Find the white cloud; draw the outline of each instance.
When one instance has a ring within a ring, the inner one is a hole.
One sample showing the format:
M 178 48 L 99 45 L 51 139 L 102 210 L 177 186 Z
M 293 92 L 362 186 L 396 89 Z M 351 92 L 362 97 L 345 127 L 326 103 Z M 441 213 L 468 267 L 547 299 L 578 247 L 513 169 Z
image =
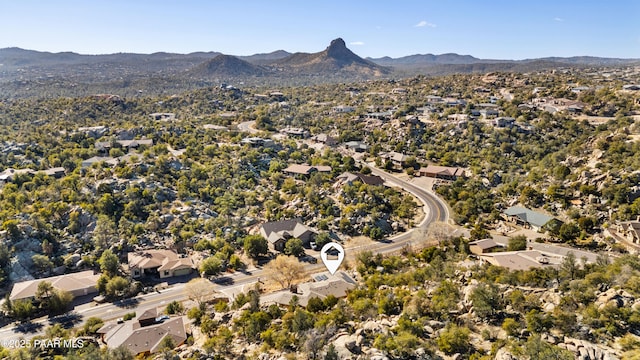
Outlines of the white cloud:
M 353 41 L 355 42 L 350 42 L 350 45 L 358 45 L 356 46 L 364 45 L 365 43 L 361 41 Z
M 552 19 L 558 22 L 563 22 L 564 20 L 565 19 L 558 17 L 554 17 L 556 18 Z
M 434 28 L 438 25 L 425 21 L 427 20 L 423 20 L 421 21 L 415 25 L 413 26 L 416 27 L 429 27 Z

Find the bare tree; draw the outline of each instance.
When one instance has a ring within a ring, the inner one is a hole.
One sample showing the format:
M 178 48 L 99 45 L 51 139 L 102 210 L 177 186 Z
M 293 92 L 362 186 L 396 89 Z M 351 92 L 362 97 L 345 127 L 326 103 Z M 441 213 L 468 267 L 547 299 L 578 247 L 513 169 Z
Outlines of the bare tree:
M 269 278 L 281 285 L 284 288 L 288 288 L 295 282 L 304 278 L 304 267 L 295 256 L 291 256 L 279 255 L 265 266 L 268 274 Z
M 201 305 L 208 300 L 211 299 L 216 292 L 213 285 L 209 280 L 202 278 L 197 278 L 190 281 L 186 284 L 184 289 L 185 293 L 189 299 L 195 302 L 200 306 Z

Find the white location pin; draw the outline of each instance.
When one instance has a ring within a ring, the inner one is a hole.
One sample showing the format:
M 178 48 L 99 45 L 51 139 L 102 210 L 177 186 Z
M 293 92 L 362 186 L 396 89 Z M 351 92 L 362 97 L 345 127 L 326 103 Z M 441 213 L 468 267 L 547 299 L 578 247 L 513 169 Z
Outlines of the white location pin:
M 330 242 L 323 246 L 320 252 L 321 258 L 324 264 L 328 270 L 332 275 L 337 271 L 345 257 L 345 253 L 343 247 L 339 244 L 334 242 Z

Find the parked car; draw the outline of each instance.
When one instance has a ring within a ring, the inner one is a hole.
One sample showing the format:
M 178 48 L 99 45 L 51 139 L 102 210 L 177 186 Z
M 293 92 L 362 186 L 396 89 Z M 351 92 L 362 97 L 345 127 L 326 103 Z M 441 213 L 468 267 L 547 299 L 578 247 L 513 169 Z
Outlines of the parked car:
M 305 262 L 311 263 L 312 264 L 316 264 L 317 262 L 317 258 L 314 257 L 309 255 L 305 255 L 301 257 L 300 256 L 300 261 Z

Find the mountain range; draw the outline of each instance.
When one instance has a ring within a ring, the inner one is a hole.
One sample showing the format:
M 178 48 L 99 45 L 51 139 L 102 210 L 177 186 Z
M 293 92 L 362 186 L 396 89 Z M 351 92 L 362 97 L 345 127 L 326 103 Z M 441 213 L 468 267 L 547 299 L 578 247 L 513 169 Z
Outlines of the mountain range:
M 198 52 L 187 54 L 178 54 L 161 52 L 150 54 L 120 53 L 104 55 L 83 55 L 71 52 L 52 53 L 14 48 L 0 49 L 0 85 L 0 96 L 5 97 L 23 96 L 22 91 L 35 85 L 63 90 L 71 85 L 76 91 L 115 90 L 132 87 L 143 87 L 150 92 L 158 92 L 150 87 L 160 87 L 164 91 L 186 89 L 201 86 L 211 85 L 221 82 L 239 82 L 261 84 L 295 84 L 360 80 L 364 79 L 387 78 L 419 74 L 437 75 L 451 73 L 502 71 L 523 72 L 562 67 L 600 66 L 612 66 L 640 64 L 640 59 L 619 59 L 582 56 L 565 58 L 557 57 L 521 60 L 502 60 L 480 59 L 469 55 L 447 54 L 419 54 L 396 58 L 385 57 L 364 59 L 347 48 L 343 39 L 338 38 L 332 41 L 325 50 L 314 53 L 290 53 L 283 50 L 248 56 L 233 56 L 215 52 Z

